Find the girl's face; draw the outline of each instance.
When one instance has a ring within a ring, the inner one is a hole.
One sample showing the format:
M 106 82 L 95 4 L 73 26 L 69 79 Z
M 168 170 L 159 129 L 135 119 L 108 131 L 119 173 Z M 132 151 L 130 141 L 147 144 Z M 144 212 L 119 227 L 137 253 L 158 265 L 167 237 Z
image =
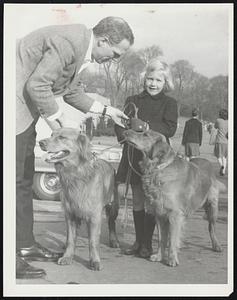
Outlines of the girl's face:
M 163 89 L 165 84 L 165 79 L 163 73 L 159 71 L 155 71 L 148 73 L 145 78 L 145 82 L 144 86 L 146 91 L 151 95 L 153 96 L 160 93 Z

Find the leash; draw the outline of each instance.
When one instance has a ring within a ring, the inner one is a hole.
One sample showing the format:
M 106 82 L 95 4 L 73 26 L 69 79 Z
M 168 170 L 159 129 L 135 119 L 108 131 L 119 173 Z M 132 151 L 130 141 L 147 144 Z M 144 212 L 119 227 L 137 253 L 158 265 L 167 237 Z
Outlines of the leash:
M 134 151 L 134 147 L 133 147 L 130 145 L 128 145 L 128 149 L 127 153 L 129 166 L 125 182 L 126 187 L 125 190 L 123 197 L 124 201 L 124 213 L 122 217 L 122 225 L 123 229 L 126 229 L 127 228 L 128 220 L 128 201 L 127 197 L 130 183 L 131 175 L 132 171 L 134 171 L 137 175 L 142 176 L 133 166 L 132 164 Z M 124 108 L 124 112 L 128 106 L 131 105 L 133 106 L 134 110 L 134 118 L 137 119 L 138 119 L 138 109 L 134 103 L 133 102 L 129 102 Z M 130 116 L 132 112 L 131 110 L 127 115 Z M 125 140 L 126 139 L 122 140 L 125 141 Z M 131 151 L 131 156 L 130 154 Z
M 128 150 L 127 154 L 128 156 L 128 160 L 129 166 L 125 182 L 125 187 L 126 185 L 125 191 L 123 195 L 124 203 L 124 212 L 122 218 L 122 226 L 125 230 L 127 228 L 128 220 L 128 197 L 127 199 L 130 182 L 131 176 L 132 171 L 141 177 L 142 175 L 134 168 L 132 164 L 134 151 L 134 147 L 133 147 L 130 145 L 128 145 Z M 129 103 L 128 102 L 124 108 L 124 112 L 128 106 L 131 105 L 133 106 L 134 112 L 134 119 L 138 119 L 138 109 L 135 104 L 136 103 L 130 102 Z M 127 139 L 124 139 L 119 142 L 102 150 L 99 150 L 100 152 L 101 153 L 119 145 Z M 93 154 L 95 158 L 98 154 L 94 152 L 93 153 Z M 127 115 L 130 116 L 132 112 L 131 110 Z M 126 129 L 126 127 L 127 123 L 126 122 L 125 127 Z M 130 154 L 131 151 L 131 156 Z
M 128 200 L 127 198 L 129 187 L 131 175 L 131 168 L 128 168 L 128 172 L 126 178 L 125 185 L 126 183 L 126 188 L 123 196 L 124 202 L 124 212 L 122 218 L 122 228 L 125 230 L 127 228 L 128 220 Z

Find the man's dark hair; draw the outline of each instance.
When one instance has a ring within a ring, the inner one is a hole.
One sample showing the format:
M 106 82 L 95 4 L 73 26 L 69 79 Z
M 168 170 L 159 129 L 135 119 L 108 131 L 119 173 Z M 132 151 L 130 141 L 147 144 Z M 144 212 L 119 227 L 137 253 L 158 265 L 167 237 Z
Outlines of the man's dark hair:
M 199 109 L 195 108 L 192 110 L 192 116 L 194 117 L 198 116 L 199 111 L 197 110 Z
M 228 120 L 228 113 L 227 109 L 221 109 L 219 112 L 219 117 L 225 120 Z
M 119 17 L 111 17 L 111 16 L 103 19 L 93 28 L 93 32 L 95 36 L 99 37 L 103 37 L 103 36 L 107 37 L 112 44 L 119 44 L 122 40 L 126 39 L 129 41 L 130 45 L 133 45 L 134 41 L 134 36 L 130 27 L 127 22 L 123 19 Z

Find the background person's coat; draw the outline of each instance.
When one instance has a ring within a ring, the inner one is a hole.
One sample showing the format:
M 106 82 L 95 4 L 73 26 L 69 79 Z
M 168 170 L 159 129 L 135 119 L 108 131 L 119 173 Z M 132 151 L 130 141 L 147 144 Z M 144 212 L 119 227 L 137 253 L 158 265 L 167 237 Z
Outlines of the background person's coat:
M 55 96 L 63 96 L 64 101 L 83 112 L 88 112 L 94 100 L 87 96 L 78 84 L 79 79 L 78 72 L 84 60 L 90 41 L 92 30 L 88 30 L 84 25 L 75 24 L 73 25 L 62 25 L 50 26 L 39 29 L 29 34 L 23 38 L 17 41 L 16 52 L 16 134 L 20 134 L 26 130 L 34 120 L 37 120 L 39 116 L 47 117 L 57 112 L 58 106 L 55 100 Z
M 182 145 L 184 145 L 188 143 L 195 143 L 201 146 L 202 142 L 202 124 L 199 120 L 195 118 L 192 118 L 187 121 L 186 121 L 183 133 L 182 141 Z

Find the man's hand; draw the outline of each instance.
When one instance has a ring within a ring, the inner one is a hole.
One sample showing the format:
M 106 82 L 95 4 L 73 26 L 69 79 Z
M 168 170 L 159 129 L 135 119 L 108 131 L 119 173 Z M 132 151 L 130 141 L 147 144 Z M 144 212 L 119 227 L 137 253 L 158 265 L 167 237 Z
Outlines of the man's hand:
M 127 120 L 129 119 L 123 112 L 118 109 L 111 106 L 108 106 L 107 108 L 106 115 L 108 115 L 112 118 L 115 123 L 122 127 L 125 127 L 123 123 L 120 121 L 123 119 Z

